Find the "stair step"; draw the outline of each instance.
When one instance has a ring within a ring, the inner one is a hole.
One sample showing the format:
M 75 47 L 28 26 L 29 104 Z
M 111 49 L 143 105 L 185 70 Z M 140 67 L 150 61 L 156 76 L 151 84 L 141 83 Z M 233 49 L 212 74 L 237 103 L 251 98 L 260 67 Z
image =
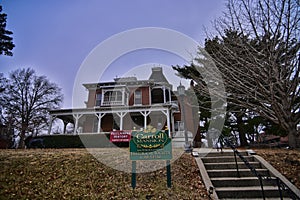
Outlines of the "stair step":
M 207 170 L 212 169 L 236 169 L 236 163 L 234 162 L 224 162 L 220 163 L 205 163 L 205 167 Z M 250 165 L 257 169 L 257 168 L 261 168 L 261 166 L 259 162 L 249 162 Z M 248 168 L 245 164 L 244 162 L 238 162 L 237 165 L 238 163 L 238 168 L 240 169 L 244 169 Z
M 234 198 L 232 199 L 239 198 L 244 198 L 242 199 L 249 198 L 261 198 L 262 196 L 262 190 L 260 186 L 256 186 L 252 187 L 219 187 L 215 188 L 217 194 L 220 199 L 225 198 Z M 274 186 L 264 186 L 264 191 L 265 197 L 277 197 L 279 196 L 278 187 Z
M 234 156 L 234 152 L 232 151 L 228 151 L 224 152 L 210 152 L 204 156 L 208 157 L 214 157 L 229 156 Z M 241 155 L 246 156 L 248 156 L 248 152 L 246 151 L 241 151 L 241 153 L 240 151 Z
M 225 169 L 217 170 L 213 169 L 215 170 L 207 170 L 208 175 L 212 178 L 213 177 L 237 177 L 237 170 L 235 169 Z M 239 169 L 239 173 L 241 177 L 252 177 L 254 176 L 250 169 Z M 257 172 L 263 176 L 269 176 L 269 171 L 266 169 L 256 169 Z
M 222 198 L 219 200 L 234 200 L 232 199 L 237 200 L 262 200 L 262 198 L 235 198 L 231 197 L 233 198 Z M 265 200 L 280 200 L 280 198 L 278 197 L 266 197 Z M 284 197 L 283 196 L 283 200 L 292 200 L 292 198 Z
M 235 162 L 235 160 L 234 156 L 223 156 L 219 157 L 205 157 L 201 158 L 204 164 L 205 163 L 216 163 L 231 162 Z M 255 161 L 253 156 L 244 156 L 245 159 L 250 162 L 254 162 Z M 241 161 L 242 160 L 238 157 L 237 156 L 237 161 Z
M 217 178 L 211 178 L 212 183 L 214 186 L 215 187 L 237 187 L 254 186 L 260 186 L 260 183 L 258 178 L 256 177 L 242 177 L 238 178 L 234 177 L 221 177 Z M 276 186 L 277 183 L 275 178 L 268 180 L 263 180 L 263 185 L 266 186 Z
M 277 179 L 273 177 L 266 179 L 265 178 L 269 177 L 271 173 L 266 167 L 270 168 L 263 163 L 260 159 L 250 154 L 246 151 L 242 151 L 240 152 L 243 156 L 256 171 L 259 175 L 263 176 L 262 185 L 263 183 L 263 191 L 259 180 L 253 173 L 238 156 L 235 157 L 233 151 L 226 150 L 223 153 L 214 151 L 215 152 L 201 153 L 199 155 L 201 162 L 201 168 L 204 168 L 204 170 L 200 170 L 207 172 L 202 176 L 210 178 L 209 182 L 204 185 L 213 186 L 215 191 L 212 195 L 217 195 L 219 199 L 224 200 L 229 199 L 242 200 L 255 200 L 262 199 L 264 191 L 265 200 L 271 200 L 280 199 L 280 193 L 278 189 L 277 183 Z M 288 191 L 282 191 L 285 200 L 292 199 L 288 197 Z M 239 172 L 237 173 L 236 164 L 238 165 Z M 234 161 L 237 160 L 237 163 Z M 239 174 L 239 177 L 236 176 Z

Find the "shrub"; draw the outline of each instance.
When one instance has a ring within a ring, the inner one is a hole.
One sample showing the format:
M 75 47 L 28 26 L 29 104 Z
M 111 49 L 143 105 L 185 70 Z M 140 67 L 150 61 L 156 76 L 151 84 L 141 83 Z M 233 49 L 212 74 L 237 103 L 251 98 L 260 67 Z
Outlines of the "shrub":
M 109 142 L 110 134 L 85 134 L 83 135 L 48 135 L 32 137 L 29 136 L 25 141 L 27 148 L 86 148 L 84 147 L 91 148 L 97 148 L 112 147 L 116 146 L 121 147 L 128 147 L 129 143 L 128 142 L 124 143 L 113 143 Z

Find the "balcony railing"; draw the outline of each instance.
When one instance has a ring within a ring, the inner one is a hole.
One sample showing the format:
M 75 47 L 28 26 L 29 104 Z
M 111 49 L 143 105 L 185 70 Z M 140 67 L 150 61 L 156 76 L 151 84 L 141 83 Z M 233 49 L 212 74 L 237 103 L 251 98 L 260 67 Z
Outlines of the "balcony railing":
M 125 105 L 124 102 L 120 101 L 104 101 L 103 103 L 102 101 L 102 106 L 114 106 L 121 105 Z

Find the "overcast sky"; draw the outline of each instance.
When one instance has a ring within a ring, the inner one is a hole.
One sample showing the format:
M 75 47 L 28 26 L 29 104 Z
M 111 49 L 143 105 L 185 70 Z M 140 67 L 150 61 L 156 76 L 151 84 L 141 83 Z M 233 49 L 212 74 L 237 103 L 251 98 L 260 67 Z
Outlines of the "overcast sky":
M 114 35 L 131 29 L 147 27 L 160 27 L 175 30 L 190 37 L 202 45 L 205 38 L 204 26 L 211 30 L 211 21 L 221 16 L 225 6 L 225 2 L 220 0 L 111 0 L 104 1 L 96 0 L 0 0 L 4 13 L 8 14 L 7 29 L 13 31 L 13 41 L 16 46 L 13 51 L 14 57 L 0 56 L 0 71 L 6 75 L 11 71 L 18 68 L 31 67 L 40 75 L 46 75 L 50 81 L 57 83 L 63 90 L 65 98 L 63 108 L 72 107 L 72 96 L 74 80 L 79 69 L 85 59 L 95 47 Z M 150 76 L 152 62 L 156 66 L 166 67 L 177 64 L 182 65 L 187 62 L 176 55 L 156 49 L 146 49 L 129 53 L 112 62 L 100 79 L 102 81 L 109 81 L 116 77 L 136 75 L 140 79 Z M 167 68 L 163 70 L 176 88 L 178 83 L 172 78 L 173 72 Z M 142 70 L 133 70 L 140 67 Z M 143 70 L 144 74 L 138 74 Z

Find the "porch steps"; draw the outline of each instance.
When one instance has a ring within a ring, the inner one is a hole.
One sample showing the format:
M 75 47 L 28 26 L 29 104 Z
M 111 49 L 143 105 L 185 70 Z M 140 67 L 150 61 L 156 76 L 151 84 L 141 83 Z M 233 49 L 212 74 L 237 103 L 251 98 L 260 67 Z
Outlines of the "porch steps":
M 172 147 L 175 148 L 183 148 L 185 144 L 185 136 L 183 131 L 178 131 L 180 132 L 176 132 L 176 133 L 172 138 Z M 193 134 L 190 132 L 186 133 L 188 134 L 188 143 L 190 143 L 191 144 L 193 140 Z
M 229 150 L 222 153 L 216 151 L 203 154 L 199 153 L 200 157 L 196 158 L 203 179 L 207 188 L 210 188 L 210 191 L 212 199 L 220 199 L 224 200 L 229 199 L 249 199 L 253 200 L 258 199 L 262 199 L 262 190 L 259 179 L 253 175 L 253 172 L 249 169 L 247 167 L 241 159 L 237 155 L 237 164 L 235 163 L 235 159 L 233 151 Z M 269 178 L 263 180 L 263 187 L 264 191 L 265 199 L 270 200 L 280 199 L 280 195 L 277 184 L 277 180 L 261 161 L 254 156 L 249 154 L 247 151 L 239 151 L 256 170 L 261 175 Z M 283 192 L 283 199 L 291 199 L 286 192 Z M 239 170 L 239 174 L 237 173 L 236 164 Z

